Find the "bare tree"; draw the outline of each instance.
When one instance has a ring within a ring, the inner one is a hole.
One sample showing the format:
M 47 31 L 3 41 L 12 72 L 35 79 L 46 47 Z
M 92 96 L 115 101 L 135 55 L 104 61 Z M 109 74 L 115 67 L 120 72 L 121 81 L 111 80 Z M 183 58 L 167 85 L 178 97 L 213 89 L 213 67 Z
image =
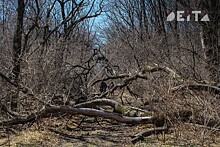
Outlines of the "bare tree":
M 220 82 L 220 74 L 219 68 L 220 70 L 219 49 L 220 51 L 219 44 L 219 35 L 220 37 L 219 30 L 220 11 L 219 10 L 220 6 L 220 2 L 217 0 L 213 0 L 209 1 L 207 0 L 203 0 L 199 1 L 199 5 L 193 6 L 195 7 L 190 7 L 190 3 L 189 3 L 186 1 L 177 0 L 180 5 L 184 7 L 186 7 L 193 10 L 194 9 L 201 9 L 207 12 L 209 12 L 208 13 L 210 20 L 209 22 L 201 22 L 202 32 L 202 38 L 201 38 L 205 49 L 206 59 L 208 65 L 207 68 L 209 69 L 210 73 L 210 79 L 215 82 L 218 83 Z M 195 0 L 191 3 L 195 4 Z
M 19 78 L 21 70 L 21 62 L 22 56 L 21 58 L 22 52 L 22 40 L 23 26 L 23 22 L 25 7 L 24 0 L 18 0 L 17 3 L 18 7 L 17 8 L 17 20 L 16 27 L 14 35 L 13 44 L 13 58 L 14 66 L 12 71 L 14 82 L 17 84 L 19 84 L 20 79 Z M 18 106 L 17 107 L 18 103 L 19 91 L 18 89 L 16 93 L 12 98 L 11 103 L 11 108 L 14 110 L 16 110 Z

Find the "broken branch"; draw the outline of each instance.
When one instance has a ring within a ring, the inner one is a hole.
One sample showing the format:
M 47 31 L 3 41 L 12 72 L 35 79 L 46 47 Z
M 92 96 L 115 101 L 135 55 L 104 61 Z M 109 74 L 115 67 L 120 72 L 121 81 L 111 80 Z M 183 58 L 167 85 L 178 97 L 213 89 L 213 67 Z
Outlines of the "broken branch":
M 134 144 L 136 143 L 140 140 L 144 140 L 144 137 L 151 136 L 149 135 L 161 133 L 167 131 L 168 129 L 168 127 L 166 126 L 162 127 L 160 127 L 147 130 L 145 130 L 135 135 L 133 139 L 130 141 Z
M 206 91 L 211 92 L 216 94 L 220 94 L 220 88 L 218 87 L 205 84 L 182 84 L 184 85 L 180 85 L 172 88 L 171 91 L 176 92 L 174 91 L 180 90 L 184 90 L 188 89 L 191 90 Z

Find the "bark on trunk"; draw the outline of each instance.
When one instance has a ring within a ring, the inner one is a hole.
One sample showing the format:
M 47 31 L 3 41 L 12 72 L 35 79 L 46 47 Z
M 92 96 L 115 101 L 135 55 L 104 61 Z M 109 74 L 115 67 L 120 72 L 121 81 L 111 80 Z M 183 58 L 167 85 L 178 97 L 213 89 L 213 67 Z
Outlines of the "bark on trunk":
M 207 28 L 204 32 L 204 40 L 206 48 L 207 65 L 208 65 L 207 67 L 210 72 L 210 79 L 215 82 L 218 83 L 220 83 L 220 49 L 218 45 L 218 39 L 217 29 L 211 28 Z
M 203 36 L 206 53 L 205 51 L 207 62 L 207 67 L 210 72 L 210 79 L 215 82 L 220 83 L 220 46 L 219 41 L 220 33 L 219 35 L 220 13 L 220 2 L 217 0 L 210 0 L 212 1 L 204 2 L 202 6 L 202 7 L 208 10 L 208 13 L 210 20 L 209 22 L 203 24 Z
M 21 70 L 21 63 L 22 45 L 22 40 L 23 22 L 23 17 L 25 8 L 24 1 L 25 0 L 18 0 L 17 2 L 18 6 L 17 11 L 17 20 L 16 29 L 14 34 L 13 43 L 13 62 L 14 66 L 12 71 L 14 83 L 18 85 L 19 85 L 19 78 Z M 11 104 L 11 108 L 14 110 L 16 110 L 18 106 L 18 97 L 19 91 L 18 89 L 16 93 L 13 97 L 12 95 Z

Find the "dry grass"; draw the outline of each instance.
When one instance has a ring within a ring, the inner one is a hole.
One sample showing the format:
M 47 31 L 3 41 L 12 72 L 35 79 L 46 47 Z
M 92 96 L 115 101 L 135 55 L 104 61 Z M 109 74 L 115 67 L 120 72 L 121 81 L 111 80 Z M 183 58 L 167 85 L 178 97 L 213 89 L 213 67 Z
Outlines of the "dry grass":
M 153 146 L 192 146 L 205 146 L 220 147 L 220 130 L 212 130 L 203 126 L 181 121 L 168 115 L 180 109 L 196 109 L 201 110 L 201 114 L 217 117 L 218 116 L 216 111 L 219 109 L 216 104 L 217 100 L 212 97 L 209 93 L 195 93 L 191 91 L 181 93 L 171 94 L 167 93 L 167 89 L 159 89 L 160 93 L 154 93 L 153 97 L 148 96 L 147 98 L 137 98 L 131 97 L 126 91 L 122 98 L 127 106 L 128 102 L 135 106 L 152 110 L 152 111 L 165 113 L 170 120 L 172 125 L 168 133 L 164 134 L 152 135 L 134 145 L 131 142 L 131 137 L 143 130 L 154 127 L 153 125 L 137 125 L 135 126 L 123 124 L 111 120 L 100 118 L 95 119 L 94 117 L 76 116 L 61 116 L 57 118 L 48 118 L 40 120 L 32 126 L 17 132 L 5 137 L 0 138 L 0 145 L 4 146 L 21 147 L 58 147 L 87 146 L 91 147 L 100 146 L 125 146 L 130 147 L 134 146 L 138 147 Z M 115 96 L 110 97 L 118 102 L 122 101 Z M 143 102 L 149 102 L 144 106 Z M 156 98 L 160 96 L 160 100 Z M 80 121 L 82 123 L 79 127 Z
M 0 144 L 6 143 L 2 146 L 6 146 L 19 147 L 24 147 L 22 146 L 31 147 L 36 147 L 47 146 L 56 147 L 63 146 L 61 147 L 78 146 L 126 146 L 130 147 L 135 146 L 139 147 L 146 146 L 211 146 L 216 147 L 220 146 L 220 132 L 214 132 L 213 131 L 211 135 L 209 130 L 200 126 L 187 123 L 183 123 L 172 127 L 167 134 L 163 134 L 153 135 L 145 138 L 145 140 L 140 142 L 135 145 L 131 145 L 131 136 L 143 130 L 154 126 L 150 125 L 144 125 L 132 126 L 119 123 L 110 120 L 98 118 L 99 125 L 94 118 L 88 117 L 83 122 L 79 128 L 78 124 L 75 122 L 79 122 L 85 117 L 81 116 L 79 117 L 73 116 L 70 120 L 66 118 L 62 118 L 44 119 L 40 122 L 33 125 L 33 126 L 15 134 L 10 135 L 9 138 L 0 138 Z

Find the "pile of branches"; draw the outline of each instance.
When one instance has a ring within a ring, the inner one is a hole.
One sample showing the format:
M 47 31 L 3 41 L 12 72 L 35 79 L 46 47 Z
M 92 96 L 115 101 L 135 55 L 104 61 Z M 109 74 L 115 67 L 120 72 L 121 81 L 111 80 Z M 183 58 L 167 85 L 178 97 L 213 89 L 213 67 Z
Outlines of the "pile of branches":
M 132 95 L 136 94 L 128 87 L 132 82 L 138 79 L 148 80 L 148 73 L 156 72 L 161 71 L 166 73 L 171 76 L 178 81 L 182 83 L 184 80 L 175 72 L 171 69 L 167 67 L 163 67 L 156 65 L 154 67 L 146 65 L 141 70 L 137 72 L 133 75 L 127 74 L 117 74 L 109 76 L 104 79 L 95 81 L 90 85 L 93 86 L 101 81 L 105 81 L 113 79 L 123 79 L 122 83 L 114 85 L 113 88 L 97 96 L 86 102 L 81 103 L 77 104 L 70 103 L 70 105 L 54 105 L 44 101 L 33 94 L 29 88 L 14 83 L 6 76 L 0 71 L 0 77 L 5 80 L 13 86 L 17 88 L 22 92 L 27 95 L 37 100 L 42 103 L 42 107 L 40 111 L 31 114 L 26 116 L 21 115 L 8 109 L 6 105 L 0 102 L 0 109 L 10 115 L 11 119 L 2 121 L 0 123 L 1 127 L 8 127 L 16 125 L 36 122 L 38 119 L 43 118 L 60 115 L 61 114 L 79 115 L 83 115 L 97 117 L 101 117 L 114 120 L 122 123 L 133 124 L 154 124 L 155 128 L 149 130 L 145 130 L 133 136 L 132 143 L 136 143 L 137 141 L 141 140 L 145 137 L 156 133 L 167 132 L 170 126 L 169 122 L 163 112 L 159 113 L 149 112 L 145 110 L 138 108 L 127 106 L 120 104 L 116 101 L 104 98 L 108 94 L 113 92 L 118 89 L 126 88 Z M 219 87 L 206 84 L 200 84 L 182 84 L 178 86 L 171 89 L 174 92 L 187 89 L 193 90 L 206 91 L 219 95 L 220 93 L 220 89 Z M 193 116 L 193 120 L 192 118 L 193 112 L 186 110 L 180 110 L 171 115 L 177 115 L 183 119 L 181 120 L 188 121 L 193 121 L 194 123 L 203 124 L 205 118 L 198 116 Z M 205 124 L 211 127 L 219 127 L 220 120 L 213 119 L 209 124 Z M 107 106 L 112 108 L 111 111 L 102 106 Z

